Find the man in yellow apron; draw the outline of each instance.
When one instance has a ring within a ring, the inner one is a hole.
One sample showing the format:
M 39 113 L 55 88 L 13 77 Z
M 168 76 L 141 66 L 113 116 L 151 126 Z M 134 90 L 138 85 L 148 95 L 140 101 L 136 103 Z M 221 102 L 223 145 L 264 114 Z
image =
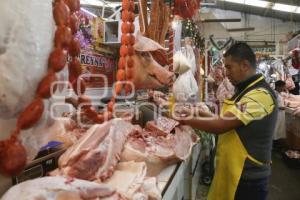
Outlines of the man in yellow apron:
M 272 139 L 277 117 L 277 105 L 276 96 L 273 91 L 265 81 L 263 76 L 256 74 L 256 60 L 255 55 L 249 46 L 244 43 L 237 43 L 230 47 L 224 55 L 225 61 L 226 75 L 235 87 L 236 91 L 233 97 L 224 101 L 220 116 L 215 116 L 207 118 L 209 115 L 201 111 L 197 112 L 202 116 L 186 120 L 181 120 L 182 123 L 204 131 L 214 133 L 219 135 L 217 147 L 215 173 L 208 197 L 209 200 L 266 200 L 268 179 L 271 173 L 270 169 L 271 157 Z

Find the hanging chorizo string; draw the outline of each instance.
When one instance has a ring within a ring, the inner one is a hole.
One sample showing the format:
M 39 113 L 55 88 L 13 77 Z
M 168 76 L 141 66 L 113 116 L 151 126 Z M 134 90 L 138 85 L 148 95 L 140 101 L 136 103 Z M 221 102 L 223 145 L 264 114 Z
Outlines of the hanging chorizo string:
M 134 9 L 135 7 L 134 0 L 122 0 L 122 16 L 121 14 L 122 21 L 121 30 L 122 32 L 121 39 L 120 56 L 118 64 L 118 69 L 116 77 L 117 81 L 114 88 L 114 94 L 108 105 L 109 112 L 113 112 L 113 108 L 115 103 L 116 96 L 120 95 L 124 88 L 126 94 L 132 92 L 132 87 L 130 84 L 132 81 L 134 71 L 133 70 L 134 66 L 134 62 L 132 58 L 134 54 L 134 50 L 133 46 L 135 42 L 135 38 L 133 34 L 135 29 L 134 22 L 135 18 Z
M 169 31 L 169 47 L 167 55 L 168 55 L 168 61 L 169 71 L 173 72 L 173 60 L 174 44 L 174 30 L 172 26 L 172 23 L 174 19 L 174 1 L 170 0 L 169 4 L 170 6 L 170 11 L 169 22 L 170 20 L 169 28 L 168 33 Z
M 78 40 L 74 36 L 78 30 L 79 24 L 77 13 L 80 8 L 80 0 L 55 0 L 53 4 L 53 15 L 55 23 L 57 27 L 55 32 L 54 45 L 54 50 L 50 53 L 48 61 L 48 70 L 46 75 L 40 82 L 37 88 L 35 97 L 31 103 L 22 111 L 17 120 L 16 127 L 9 139 L 0 142 L 0 173 L 9 176 L 13 176 L 19 174 L 25 166 L 27 157 L 25 148 L 19 140 L 18 136 L 21 130 L 25 130 L 33 127 L 40 119 L 43 113 L 44 109 L 43 99 L 48 99 L 51 95 L 51 85 L 57 80 L 56 73 L 63 69 L 67 62 L 68 52 L 72 59 L 68 66 L 70 74 L 69 81 L 71 82 L 76 94 L 83 94 L 85 90 L 85 85 L 82 79 L 79 81 L 80 85 L 80 92 L 78 91 L 77 84 L 78 78 L 81 73 L 80 63 L 78 57 L 80 53 L 80 45 Z M 84 96 L 82 96 L 78 99 L 82 102 L 90 101 Z M 57 89 L 54 85 L 53 92 Z

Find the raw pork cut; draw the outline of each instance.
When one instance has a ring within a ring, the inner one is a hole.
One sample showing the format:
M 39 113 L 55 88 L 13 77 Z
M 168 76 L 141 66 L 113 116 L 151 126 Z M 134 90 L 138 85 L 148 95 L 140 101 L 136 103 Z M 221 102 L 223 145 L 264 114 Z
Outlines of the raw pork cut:
M 128 134 L 134 131 L 134 126 L 131 124 L 120 119 L 114 119 L 99 125 L 95 125 L 90 128 L 87 132 L 77 143 L 72 146 L 60 157 L 59 162 L 60 173 L 68 176 L 87 180 L 91 180 L 100 179 L 102 182 L 111 176 L 118 161 L 125 142 L 127 138 Z
M 154 136 L 150 134 L 146 131 L 137 131 L 133 134 L 130 135 L 126 143 L 123 151 L 121 155 L 121 161 L 129 161 L 133 160 L 137 162 L 145 161 L 147 165 L 147 176 L 157 176 L 161 171 L 163 169 L 169 165 L 176 163 L 189 157 L 190 156 L 193 145 L 198 142 L 199 138 L 191 127 L 187 126 L 181 126 L 175 129 L 175 135 L 169 134 L 163 137 Z
M 132 199 L 134 195 L 138 193 L 142 185 L 142 183 L 146 175 L 146 170 L 147 170 L 145 162 L 141 162 L 137 163 L 133 161 L 130 162 L 122 162 L 118 164 L 111 178 L 108 179 L 105 183 L 111 186 L 111 187 L 115 187 L 117 191 L 125 197 L 129 199 Z
M 106 185 L 88 181 L 76 179 L 70 181 L 63 177 L 43 177 L 23 182 L 11 188 L 6 192 L 2 198 L 2 200 L 65 200 L 88 200 L 100 198 L 101 199 L 106 198 L 107 200 L 111 199 L 120 199 L 113 188 Z
M 130 161 L 128 162 L 120 162 L 117 166 L 115 171 L 111 178 L 104 182 L 112 187 L 116 188 L 117 192 L 127 199 L 140 199 L 141 196 L 146 199 L 150 199 L 157 200 L 161 199 L 161 193 L 157 187 L 156 177 L 146 178 L 147 167 L 145 162 L 138 162 Z

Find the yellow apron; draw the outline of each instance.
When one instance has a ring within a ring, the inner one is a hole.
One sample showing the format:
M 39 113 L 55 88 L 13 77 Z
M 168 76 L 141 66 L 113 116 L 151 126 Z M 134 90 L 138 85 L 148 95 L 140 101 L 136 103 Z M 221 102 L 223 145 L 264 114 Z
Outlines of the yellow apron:
M 216 166 L 215 173 L 211 187 L 208 196 L 208 200 L 234 200 L 236 190 L 242 173 L 245 161 L 247 158 L 257 164 L 263 165 L 263 163 L 250 156 L 241 141 L 238 135 L 234 129 L 219 136 L 218 141 L 216 157 Z M 235 106 L 235 101 L 232 101 L 225 99 L 221 112 L 222 117 L 231 106 Z M 263 78 L 260 78 L 248 86 L 245 90 L 255 84 Z

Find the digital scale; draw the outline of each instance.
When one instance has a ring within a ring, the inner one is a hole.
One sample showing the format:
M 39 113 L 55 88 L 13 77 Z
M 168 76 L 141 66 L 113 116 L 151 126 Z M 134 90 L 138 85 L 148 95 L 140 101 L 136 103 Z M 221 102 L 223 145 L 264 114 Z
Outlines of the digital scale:
M 19 176 L 12 177 L 12 185 L 18 184 L 18 183 L 37 178 L 45 176 L 50 172 L 54 170 L 58 167 L 58 160 L 61 154 L 65 152 L 66 148 L 63 148 L 63 143 L 57 142 L 49 142 L 46 146 L 42 147 L 40 151 L 34 160 L 28 164 L 21 174 L 17 175 Z

